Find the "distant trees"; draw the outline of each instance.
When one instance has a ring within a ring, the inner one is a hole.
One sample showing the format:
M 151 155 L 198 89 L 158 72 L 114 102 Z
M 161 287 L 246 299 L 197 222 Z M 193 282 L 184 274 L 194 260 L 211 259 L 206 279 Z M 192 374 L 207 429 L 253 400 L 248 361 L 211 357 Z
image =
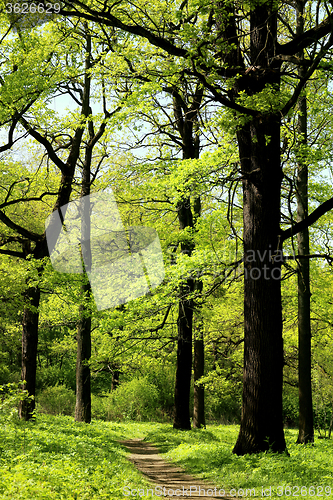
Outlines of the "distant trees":
M 267 450 L 286 452 L 283 428 L 282 392 L 284 357 L 282 330 L 281 276 L 285 258 L 282 252 L 284 242 L 297 234 L 299 250 L 299 336 L 300 442 L 313 441 L 311 398 L 311 343 L 308 228 L 333 207 L 330 191 L 318 197 L 313 212 L 308 216 L 308 168 L 311 158 L 303 152 L 307 149 L 307 107 L 305 92 L 312 79 L 331 70 L 332 25 L 333 15 L 328 5 L 324 13 L 320 2 L 304 1 L 278 5 L 271 0 L 240 2 L 184 2 L 174 6 L 155 0 L 151 5 L 138 0 L 129 8 L 125 0 L 102 9 L 96 4 L 72 0 L 61 10 L 63 17 L 53 23 L 52 44 L 43 35 L 23 32 L 14 37 L 11 58 L 3 62 L 7 72 L 1 82 L 1 96 L 5 104 L 0 120 L 9 129 L 3 153 L 15 145 L 14 132 L 17 128 L 24 137 L 30 136 L 43 147 L 47 158 L 62 174 L 56 188 L 31 197 L 18 195 L 17 187 L 21 180 L 15 177 L 5 185 L 4 199 L 0 209 L 0 220 L 8 229 L 2 236 L 2 253 L 12 257 L 37 259 L 37 277 L 43 274 L 43 260 L 48 254 L 45 231 L 23 224 L 10 212 L 15 205 L 57 197 L 52 209 L 57 210 L 71 200 L 72 190 L 81 186 L 81 196 L 88 195 L 103 166 L 114 172 L 100 187 L 123 177 L 115 188 L 125 221 L 146 219 L 163 233 L 164 250 L 171 249 L 171 262 L 178 260 L 181 277 L 166 277 L 163 291 L 156 294 L 160 304 L 154 304 L 154 294 L 121 310 L 121 317 L 139 316 L 139 303 L 146 323 L 128 326 L 114 314 L 105 315 L 106 325 L 118 324 L 119 336 L 109 333 L 113 346 L 129 332 L 157 342 L 169 319 L 167 345 L 175 341 L 171 328 L 177 323 L 177 368 L 175 390 L 175 428 L 191 429 L 189 408 L 195 300 L 209 297 L 224 284 L 223 270 L 230 267 L 230 259 L 222 261 L 214 244 L 219 275 L 205 279 L 205 263 L 198 257 L 203 241 L 205 219 L 221 210 L 231 229 L 220 247 L 232 240 L 232 249 L 236 256 L 232 269 L 237 269 L 242 260 L 244 268 L 244 349 L 243 402 L 240 432 L 233 451 L 239 455 Z M 40 296 L 38 281 L 29 279 L 27 284 L 25 309 L 23 315 L 23 357 L 22 374 L 30 394 L 34 394 Z M 90 421 L 90 336 L 93 326 L 87 307 L 82 303 L 78 322 L 77 395 L 77 420 Z M 40 108 L 58 93 L 71 96 L 80 111 L 58 125 L 50 112 Z M 203 375 L 203 335 L 199 315 L 195 343 L 195 382 Z M 209 143 L 216 145 L 216 157 L 200 155 L 200 137 L 210 126 L 221 133 Z M 138 157 L 132 152 L 122 155 L 121 132 L 135 120 L 133 127 Z M 289 160 L 294 151 L 285 129 L 295 109 L 299 114 L 294 165 Z M 203 386 L 195 386 L 194 426 L 203 425 Z M 297 223 L 293 223 L 294 181 L 288 177 L 290 168 L 294 177 L 296 163 L 298 170 L 296 185 Z M 243 211 L 242 231 L 234 227 L 233 210 Z M 113 139 L 106 132 L 107 123 L 119 112 Z M 40 36 L 42 50 L 33 62 L 31 52 Z M 157 157 L 144 156 L 142 150 L 149 143 Z M 164 124 L 150 111 L 157 106 L 165 119 Z M 100 104 L 97 114 L 93 112 L 93 89 Z M 319 127 L 313 145 L 317 143 L 326 124 Z M 32 407 L 20 409 L 24 418 L 31 414 Z M 90 287 L 82 284 L 82 296 L 88 296 Z M 193 271 L 194 264 L 204 271 L 199 277 Z M 243 259 L 236 250 L 241 238 Z M 108 112 L 106 102 L 112 102 L 114 112 Z M 25 61 L 26 56 L 33 70 L 34 79 Z M 149 322 L 154 315 L 162 320 L 158 323 Z M 280 216 L 288 205 L 289 216 Z M 158 92 L 163 96 L 159 104 L 155 97 Z M 208 193 L 216 203 L 207 203 Z M 232 148 L 237 141 L 238 155 Z M 99 158 L 92 158 L 97 147 Z M 172 113 L 167 109 L 172 99 Z M 204 116 L 210 106 L 209 119 Z M 15 92 L 20 96 L 13 102 Z
M 122 1 L 107 11 L 75 1 L 61 12 L 65 15 L 85 18 L 144 39 L 164 53 L 178 58 L 184 71 L 197 76 L 216 102 L 229 108 L 235 122 L 240 159 L 243 188 L 243 234 L 245 275 L 244 286 L 244 323 L 245 335 L 244 358 L 243 404 L 241 430 L 233 452 L 240 454 L 262 451 L 269 448 L 281 452 L 286 449 L 282 420 L 282 387 L 283 353 L 280 279 L 282 259 L 282 241 L 313 223 L 311 217 L 284 233 L 280 228 L 280 198 L 283 173 L 280 160 L 280 139 L 281 119 L 293 109 L 306 82 L 329 52 L 333 42 L 331 31 L 332 15 L 329 11 L 322 21 L 316 18 L 303 34 L 295 34 L 287 19 L 289 13 L 295 13 L 293 6 L 278 6 L 270 0 L 245 6 L 232 2 L 193 6 L 184 1 L 175 11 L 159 8 L 153 12 L 146 5 L 134 4 L 129 15 Z M 302 49 L 318 47 L 308 53 L 306 64 L 307 70 L 292 92 L 284 90 L 284 75 L 287 70 L 293 71 L 294 60 Z M 157 11 L 161 12 L 161 18 L 152 22 Z
M 37 264 L 37 273 L 41 277 L 44 265 L 42 260 L 49 255 L 48 246 L 52 248 L 52 242 L 46 240 L 46 231 L 35 232 L 13 219 L 8 209 L 18 204 L 40 201 L 54 195 L 56 199 L 52 211 L 56 211 L 69 202 L 74 184 L 76 166 L 82 155 L 86 154 L 82 164 L 91 169 L 92 150 L 105 131 L 107 121 L 103 121 L 95 134 L 92 122 L 88 118 L 93 116 L 90 104 L 91 84 L 90 66 L 86 66 L 83 72 L 83 79 L 79 76 L 83 66 L 73 64 L 69 69 L 59 70 L 69 57 L 73 47 L 63 41 L 70 37 L 69 32 L 64 38 L 60 30 L 53 33 L 53 43 L 61 45 L 70 52 L 53 55 L 52 47 L 45 46 L 50 50 L 48 71 L 51 76 L 48 87 L 35 88 L 33 100 L 29 101 L 29 95 L 19 118 L 12 121 L 12 127 L 18 123 L 25 136 L 29 136 L 43 147 L 48 165 L 51 161 L 60 172 L 61 176 L 58 186 L 50 192 L 47 188 L 36 196 L 27 196 L 29 188 L 23 196 L 15 197 L 14 186 L 23 181 L 14 177 L 13 183 L 5 188 L 6 194 L 0 213 L 0 220 L 11 232 L 1 239 L 2 247 L 1 253 L 23 258 L 33 258 Z M 35 396 L 39 309 L 41 292 L 38 281 L 28 279 L 24 299 L 25 304 L 22 320 L 22 380 L 29 395 Z M 56 95 L 58 91 L 62 95 L 70 95 L 76 103 L 80 105 L 80 112 L 75 124 L 64 127 L 46 118 L 39 107 L 48 103 L 50 95 Z M 20 405 L 20 416 L 26 420 L 30 419 L 35 406 L 35 399 L 26 399 Z M 15 57 L 22 57 L 32 36 L 25 31 L 20 37 L 19 51 L 13 53 Z M 22 252 L 8 248 L 14 242 L 22 247 Z M 89 121 L 89 142 L 85 144 L 85 129 Z M 52 228 L 53 244 L 57 239 L 57 225 Z M 112 115 L 105 108 L 105 119 Z M 33 118 L 28 115 L 28 111 L 34 111 Z M 81 57 L 78 45 L 76 57 Z M 44 58 L 46 53 L 42 52 L 39 57 Z M 42 60 L 36 60 L 36 64 L 42 64 Z M 48 74 L 42 75 L 38 78 L 46 78 Z M 22 86 L 27 85 L 22 77 Z M 14 117 L 20 112 L 15 110 Z M 57 70 L 57 79 L 53 76 Z M 46 44 L 41 37 L 40 42 Z M 90 190 L 89 179 L 87 185 Z

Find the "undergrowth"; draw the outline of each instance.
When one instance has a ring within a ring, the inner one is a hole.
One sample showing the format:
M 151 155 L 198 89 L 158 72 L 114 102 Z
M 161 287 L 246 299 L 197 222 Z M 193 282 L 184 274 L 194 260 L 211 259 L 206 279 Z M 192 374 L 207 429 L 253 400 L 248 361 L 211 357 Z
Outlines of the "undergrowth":
M 206 479 L 217 487 L 217 492 L 221 487 L 229 496 L 249 497 L 264 498 L 268 495 L 271 499 L 286 498 L 333 498 L 333 446 L 331 440 L 315 440 L 315 445 L 296 445 L 298 430 L 285 429 L 285 435 L 290 456 L 268 452 L 243 456 L 237 456 L 231 453 L 239 431 L 239 426 L 227 425 L 229 426 L 209 426 L 205 429 L 187 431 L 176 431 L 169 426 L 151 429 L 145 439 L 155 443 L 163 454 L 164 458 L 177 464 L 198 477 Z
M 36 423 L 30 422 L 1 422 L 0 435 L 0 500 L 79 500 L 124 499 L 122 489 L 129 484 L 147 488 L 148 483 L 127 459 L 128 454 L 118 440 L 141 437 L 147 433 L 147 424 L 130 423 L 126 424 L 94 421 L 90 424 L 75 423 L 72 417 L 62 416 L 38 415 Z M 152 429 L 155 424 L 149 424 Z
M 20 422 L 12 418 L 2 420 L 0 430 L 0 500 L 82 500 L 123 499 L 143 496 L 151 486 L 127 459 L 128 453 L 118 441 L 134 438 L 142 438 L 155 444 L 167 460 L 172 461 L 197 477 L 204 478 L 217 487 L 217 493 L 221 487 L 229 497 L 282 498 L 333 498 L 333 494 L 326 488 L 333 488 L 333 452 L 331 440 L 316 440 L 314 446 L 295 445 L 297 430 L 285 430 L 290 456 L 264 453 L 241 457 L 232 454 L 232 449 L 237 437 L 238 426 L 209 426 L 205 429 L 186 431 L 175 431 L 170 424 L 140 423 L 116 423 L 93 420 L 91 424 L 75 423 L 72 417 L 66 416 L 37 415 L 36 422 Z M 124 488 L 134 494 L 124 496 Z

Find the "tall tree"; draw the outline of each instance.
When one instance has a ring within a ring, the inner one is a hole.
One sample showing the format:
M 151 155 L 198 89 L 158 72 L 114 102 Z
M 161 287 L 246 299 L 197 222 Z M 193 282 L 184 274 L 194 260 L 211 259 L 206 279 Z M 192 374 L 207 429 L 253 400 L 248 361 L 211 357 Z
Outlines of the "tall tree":
M 81 189 L 81 198 L 87 197 L 80 206 L 81 224 L 81 257 L 84 273 L 81 288 L 81 295 L 82 299 L 79 309 L 79 318 L 77 328 L 77 350 L 76 373 L 76 394 L 75 421 L 90 423 L 91 419 L 91 382 L 89 361 L 91 356 L 91 314 L 89 310 L 89 302 L 91 291 L 90 281 L 87 278 L 87 274 L 91 269 L 91 248 L 90 239 L 91 235 L 90 220 L 90 204 L 89 200 L 91 181 L 91 167 L 94 132 L 93 123 L 91 120 L 88 125 L 89 135 L 89 145 L 85 149 L 85 158 L 83 163 Z M 82 102 L 82 107 L 86 116 L 91 115 L 90 98 L 92 58 L 91 36 L 88 32 L 87 23 L 85 23 L 86 52 L 85 55 L 85 81 L 84 92 Z
M 97 175 L 102 162 L 106 155 L 102 153 L 102 158 L 95 167 L 93 157 L 94 149 L 106 131 L 107 121 L 118 112 L 119 106 L 112 113 L 107 110 L 103 83 L 102 87 L 102 97 L 104 118 L 96 130 L 91 105 L 92 70 L 101 59 L 99 54 L 93 58 L 92 35 L 88 24 L 84 23 L 82 35 L 85 42 L 85 59 L 84 82 L 82 96 L 82 108 L 84 116 L 89 117 L 87 124 L 87 138 L 83 147 L 84 153 L 84 158 L 82 162 L 81 193 L 82 202 L 80 206 L 81 214 L 81 255 L 83 263 L 84 274 L 81 286 L 81 295 L 82 299 L 79 309 L 79 319 L 77 325 L 77 351 L 76 374 L 76 397 L 75 420 L 90 423 L 91 419 L 91 376 L 89 363 L 91 355 L 91 327 L 92 323 L 90 302 L 91 288 L 87 275 L 91 271 L 92 259 L 90 236 L 91 229 L 90 224 L 90 217 L 91 211 L 90 200 L 91 186 Z
M 49 250 L 57 240 L 59 232 L 56 225 L 52 227 L 52 241 L 46 239 L 46 232 L 35 232 L 16 221 L 7 211 L 15 205 L 35 200 L 42 200 L 47 194 L 57 197 L 53 207 L 54 213 L 69 203 L 72 190 L 76 165 L 84 147 L 86 151 L 86 161 L 93 148 L 105 131 L 106 121 L 102 122 L 96 133 L 91 137 L 87 146 L 83 143 L 85 128 L 88 118 L 92 113 L 89 102 L 91 90 L 90 85 L 91 78 L 90 69 L 83 72 L 84 76 L 80 86 L 78 74 L 82 73 L 82 66 L 74 64 L 63 68 L 60 63 L 67 62 L 72 53 L 74 44 L 70 46 L 64 39 L 69 38 L 68 29 L 64 38 L 61 30 L 53 32 L 53 43 L 49 40 L 50 35 L 46 36 L 50 51 L 46 66 L 48 73 L 41 74 L 36 82 L 36 88 L 29 93 L 29 99 L 22 109 L 14 109 L 15 126 L 18 122 L 22 130 L 44 148 L 47 160 L 52 162 L 59 169 L 61 176 L 58 188 L 53 192 L 46 191 L 37 197 L 23 196 L 13 200 L 13 187 L 17 182 L 10 186 L 5 200 L 0 206 L 0 219 L 14 234 L 17 242 L 22 248 L 21 252 L 15 252 L 16 256 L 26 259 L 29 255 L 37 261 L 38 272 L 40 276 L 43 272 L 42 260 L 49 255 Z M 36 387 L 36 365 L 38 341 L 38 325 L 39 315 L 38 310 L 41 295 L 39 286 L 36 280 L 28 280 L 24 298 L 25 303 L 22 320 L 22 379 L 30 395 L 34 396 Z M 45 103 L 52 93 L 58 92 L 74 96 L 74 101 L 80 105 L 80 113 L 73 128 L 56 124 L 45 118 L 40 110 L 41 102 Z M 21 402 L 19 411 L 20 417 L 27 420 L 31 418 L 35 405 L 34 399 L 29 399 Z M 35 40 L 35 35 L 25 32 L 20 34 L 19 41 L 20 50 L 24 54 L 27 50 L 31 60 L 30 48 L 31 42 Z M 13 234 L 1 241 L 3 248 L 1 252 L 13 256 L 13 252 L 8 246 L 13 240 Z M 24 77 L 26 68 L 24 66 L 16 70 L 22 86 L 28 87 Z M 62 49 L 54 55 L 54 48 L 58 44 Z M 92 136 L 93 124 L 89 122 L 89 129 Z M 22 54 L 13 52 L 16 56 L 22 58 Z M 105 119 L 111 116 L 106 110 Z M 36 58 L 36 66 L 42 63 Z M 81 96 L 82 103 L 74 94 Z M 41 38 L 41 48 L 45 41 Z M 42 86 L 40 81 L 48 83 Z M 41 51 L 40 58 L 45 55 Z M 76 32 L 73 38 L 77 38 Z
M 174 428 L 181 429 L 191 429 L 190 416 L 190 394 L 192 367 L 193 314 L 194 304 L 192 296 L 195 288 L 195 279 L 190 276 L 186 281 L 181 283 L 177 325 L 178 325 L 177 358 L 175 388 L 175 405 Z M 203 96 L 203 90 L 201 84 L 197 84 L 192 103 L 190 106 L 182 99 L 180 93 L 175 89 L 173 93 L 175 123 L 182 141 L 182 147 L 183 159 L 199 158 L 199 139 L 195 125 L 198 119 L 198 114 Z M 194 249 L 193 236 L 194 220 L 190 196 L 187 192 L 177 203 L 177 211 L 180 231 L 190 230 L 188 237 L 181 240 L 181 252 L 190 257 Z
M 283 241 L 311 224 L 316 217 L 331 208 L 332 200 L 289 230 L 282 231 L 280 227 L 280 201 L 282 173 L 280 158 L 280 138 L 281 120 L 295 105 L 304 85 L 314 72 L 333 44 L 331 29 L 333 15 L 330 11 L 321 23 L 317 15 L 310 29 L 299 35 L 294 34 L 287 17 L 293 7 L 287 4 L 279 5 L 273 0 L 251 1 L 245 5 L 233 1 L 195 4 L 184 2 L 173 11 L 171 6 L 167 9 L 154 5 L 150 12 L 148 4 L 134 3 L 129 13 L 124 2 L 118 2 L 105 11 L 75 0 L 60 12 L 68 16 L 79 16 L 145 38 L 152 45 L 183 62 L 184 71 L 198 76 L 215 101 L 232 110 L 238 141 L 243 187 L 243 231 L 245 276 L 244 285 L 244 366 L 243 401 L 241 428 L 234 450 L 236 454 L 252 453 L 270 449 L 280 452 L 286 451 L 282 418 L 282 382 L 283 360 L 281 295 L 280 281 Z M 281 92 L 281 78 L 287 68 L 292 69 L 297 54 L 306 47 L 314 47 L 306 63 L 306 76 L 299 80 L 293 93 Z M 284 30 L 284 23 L 291 28 L 292 36 Z
M 300 258 L 298 262 L 298 376 L 299 402 L 299 431 L 297 443 L 304 444 L 314 442 L 313 413 L 311 376 L 311 320 L 310 315 L 311 311 L 310 304 L 310 261 L 306 256 L 310 255 L 309 236 L 309 228 L 304 229 L 297 234 L 298 252 Z M 298 124 L 299 148 L 296 191 L 297 201 L 297 222 L 303 221 L 308 215 L 308 163 L 303 151 L 307 144 L 307 100 L 305 90 L 298 99 Z M 302 35 L 304 31 L 305 9 L 306 0 L 297 1 L 297 24 L 296 31 L 297 35 Z M 306 69 L 300 65 L 298 72 L 300 80 L 306 78 Z M 300 64 L 304 63 L 303 49 L 298 55 Z

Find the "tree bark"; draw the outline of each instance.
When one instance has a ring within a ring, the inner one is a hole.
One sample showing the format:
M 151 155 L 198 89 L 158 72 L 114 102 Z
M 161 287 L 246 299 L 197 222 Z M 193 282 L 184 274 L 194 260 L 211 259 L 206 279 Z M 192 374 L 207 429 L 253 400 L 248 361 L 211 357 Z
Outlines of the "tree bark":
M 89 363 L 91 356 L 91 313 L 89 305 L 91 290 L 91 286 L 87 275 L 91 270 L 92 264 L 91 241 L 91 222 L 90 218 L 91 212 L 90 202 L 91 172 L 91 167 L 94 135 L 92 120 L 88 125 L 90 140 L 85 149 L 85 158 L 83 163 L 82 176 L 80 213 L 81 221 L 81 250 L 82 264 L 84 271 L 83 282 L 81 286 L 81 292 L 82 302 L 79 309 L 79 317 L 77 329 L 77 351 L 76 374 L 76 394 L 75 421 L 91 423 L 91 376 Z M 91 38 L 85 22 L 86 42 L 85 81 L 85 89 L 83 97 L 83 106 L 86 112 L 86 116 L 91 115 L 90 102 L 90 94 L 91 78 L 89 71 L 91 68 Z
M 280 113 L 260 114 L 241 127 L 238 133 L 238 141 L 243 181 L 244 300 L 244 353 L 243 398 L 240 432 L 233 452 L 239 455 L 258 452 L 270 449 L 276 452 L 282 452 L 286 450 L 283 428 L 282 410 L 283 356 L 281 292 L 280 284 L 282 253 L 278 236 L 280 232 L 280 196 L 282 177 L 282 171 L 280 161 Z M 251 14 L 251 60 L 253 67 L 250 78 L 246 83 L 247 94 L 255 94 L 262 91 L 268 83 L 279 92 L 280 76 L 280 66 L 269 67 L 269 59 L 274 55 L 277 32 L 277 23 L 276 12 L 269 9 L 269 1 L 252 8 Z
M 297 278 L 298 280 L 298 375 L 299 397 L 299 432 L 297 442 L 299 444 L 313 443 L 314 439 L 312 394 L 311 377 L 311 351 L 310 286 L 310 266 L 309 259 L 302 258 L 297 262 L 298 272 Z M 297 183 L 296 187 L 297 203 L 297 222 L 304 220 L 308 215 L 308 166 L 301 153 L 297 162 Z M 298 105 L 299 110 L 298 125 L 299 144 L 301 148 L 307 144 L 307 106 L 306 95 L 299 96 Z M 298 250 L 299 255 L 310 255 L 309 240 L 309 229 L 307 228 L 297 234 Z M 297 35 L 303 34 L 304 29 L 304 2 L 297 2 Z M 306 72 L 305 68 L 300 67 L 298 73 L 300 78 L 304 78 Z M 300 60 L 304 59 L 303 50 L 299 55 Z
M 195 336 L 194 341 L 194 360 L 193 364 L 194 386 L 193 424 L 193 428 L 198 428 L 205 427 L 205 392 L 204 385 L 198 382 L 202 376 L 204 376 L 205 361 L 204 340 L 204 327 L 203 322 L 200 316 L 200 304 L 195 303 L 194 306 L 195 313 L 194 320 L 194 332 Z M 194 201 L 194 228 L 196 227 L 196 223 L 201 214 L 201 200 L 198 196 Z M 201 294 L 203 287 L 202 279 L 196 279 L 194 285 L 197 293 Z
M 81 248 L 82 262 L 84 271 L 83 282 L 81 286 L 81 303 L 79 309 L 79 318 L 77 328 L 77 350 L 76 373 L 76 397 L 75 420 L 80 422 L 91 423 L 91 378 L 89 362 L 91 355 L 91 312 L 89 306 L 91 287 L 87 274 L 91 269 L 92 261 L 90 239 L 91 230 L 90 229 L 90 175 L 91 155 L 86 150 L 86 156 L 83 169 L 82 180 L 81 198 L 85 197 L 81 204 Z
M 190 413 L 190 394 L 192 367 L 192 344 L 193 310 L 194 306 L 193 299 L 187 296 L 194 291 L 195 283 L 195 278 L 189 277 L 180 285 L 180 296 L 178 310 L 178 318 L 177 323 L 178 329 L 177 352 L 177 360 L 175 386 L 175 410 L 173 427 L 177 429 L 191 430 Z M 193 125 L 197 122 L 198 111 L 203 95 L 201 86 L 197 85 L 196 91 L 193 97 L 193 103 L 191 107 L 187 107 L 176 90 L 174 93 L 174 113 L 176 124 L 182 140 L 183 159 L 199 158 L 199 138 L 197 134 L 193 132 Z M 194 228 L 194 223 L 190 196 L 184 196 L 181 201 L 177 204 L 177 210 L 180 230 L 182 231 L 187 228 Z M 191 257 L 194 248 L 194 242 L 191 240 L 181 242 L 181 252 Z
M 25 294 L 25 299 L 28 301 L 28 305 L 24 307 L 22 325 L 22 359 L 21 380 L 24 381 L 23 388 L 28 391 L 28 395 L 35 397 L 36 387 L 37 345 L 38 347 L 38 324 L 39 314 L 38 310 L 40 299 L 40 290 L 38 286 L 28 288 Z M 35 399 L 21 400 L 19 406 L 19 418 L 27 421 L 33 417 L 33 412 L 35 409 Z
M 91 356 L 91 317 L 87 311 L 86 304 L 80 304 L 80 318 L 78 322 L 77 333 L 77 351 L 76 374 L 76 396 L 75 421 L 90 423 L 91 421 L 91 381 L 89 361 Z M 82 296 L 87 297 L 90 292 L 90 284 L 89 282 L 82 285 L 81 288 Z
M 193 300 L 185 297 L 193 291 L 193 280 L 189 279 L 187 283 L 183 283 L 181 287 L 181 297 L 178 308 L 178 318 L 177 323 L 178 329 L 177 352 L 177 361 L 175 387 L 175 411 L 173 427 L 176 429 L 189 430 L 191 429 L 189 404 L 190 400 L 191 373 L 192 369 L 192 333 L 193 311 Z
M 244 258 L 244 331 L 245 335 L 244 346 L 243 402 L 240 432 L 233 452 L 239 455 L 264 451 L 270 448 L 274 451 L 283 452 L 286 448 L 283 430 L 282 411 L 282 388 L 283 352 L 281 294 L 280 283 L 282 252 L 279 248 L 280 196 L 282 173 L 280 162 L 280 123 L 278 115 L 264 118 L 254 119 L 239 132 L 238 138 L 243 178 Z M 267 135 L 270 140 L 266 145 Z
M 198 428 L 205 427 L 205 409 L 204 386 L 197 382 L 204 374 L 204 349 L 203 326 L 201 322 L 199 321 L 195 329 L 194 350 L 194 361 L 193 365 L 194 371 L 194 396 L 193 419 L 193 427 Z

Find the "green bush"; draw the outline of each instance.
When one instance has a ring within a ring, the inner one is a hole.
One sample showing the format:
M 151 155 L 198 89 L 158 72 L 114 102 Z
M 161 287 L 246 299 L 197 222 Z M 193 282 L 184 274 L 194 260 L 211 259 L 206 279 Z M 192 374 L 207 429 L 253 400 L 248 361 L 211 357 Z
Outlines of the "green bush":
M 173 365 L 169 366 L 154 365 L 147 373 L 147 377 L 148 381 L 156 387 L 158 391 L 159 397 L 159 406 L 161 414 L 161 419 L 164 421 L 169 421 L 173 417 L 174 407 L 174 400 L 175 378 L 175 369 Z
M 37 398 L 38 408 L 40 412 L 54 415 L 59 415 L 59 414 L 71 416 L 74 414 L 75 404 L 76 398 L 74 392 L 63 385 L 59 385 L 55 386 L 46 388 L 41 392 Z
M 107 420 L 130 420 L 143 421 L 160 420 L 161 416 L 159 392 L 155 385 L 148 380 L 148 377 L 140 377 L 123 383 L 114 391 L 102 397 L 93 396 L 92 401 L 92 414 L 93 418 L 101 418 Z
M 242 400 L 242 387 L 238 380 L 227 380 L 222 370 L 218 368 L 215 370 L 210 372 L 205 376 L 201 378 L 201 382 L 204 384 L 205 390 L 205 405 L 206 421 L 221 423 L 239 423 L 240 421 Z
M 29 396 L 27 391 L 22 389 L 21 384 L 15 383 L 9 383 L 0 385 L 0 421 L 6 421 L 13 420 L 17 419 L 18 415 L 18 410 L 20 400 L 29 400 L 33 399 L 33 396 Z
M 283 418 L 284 424 L 288 427 L 298 427 L 299 412 L 298 389 L 293 387 L 289 387 L 285 384 L 284 388 L 283 401 Z

